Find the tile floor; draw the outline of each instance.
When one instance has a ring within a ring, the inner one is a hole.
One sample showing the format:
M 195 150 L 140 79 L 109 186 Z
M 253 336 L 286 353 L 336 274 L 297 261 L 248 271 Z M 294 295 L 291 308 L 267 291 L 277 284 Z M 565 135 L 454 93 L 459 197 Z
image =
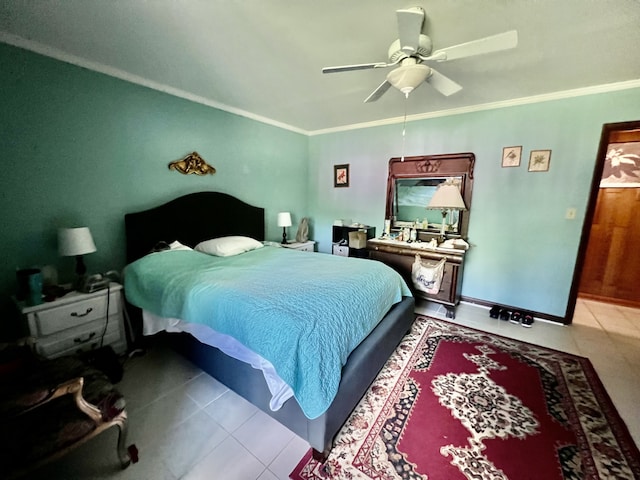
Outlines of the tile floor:
M 115 449 L 117 433 L 115 428 L 97 437 L 62 459 L 35 472 L 33 478 L 62 479 L 155 479 L 285 480 L 309 446 L 304 441 L 184 359 L 161 345 L 154 345 L 145 355 L 129 359 L 125 366 L 125 376 L 119 387 L 127 398 L 130 423 L 129 439 L 139 447 L 140 461 L 125 470 L 118 470 Z M 640 310 L 583 300 L 579 300 L 572 325 L 564 326 L 538 321 L 529 329 L 503 321 L 491 319 L 486 308 L 467 304 L 458 306 L 456 322 L 472 327 L 590 358 L 636 442 L 640 445 L 640 419 L 637 415 L 637 405 L 640 398 Z M 433 304 L 425 303 L 417 305 L 417 312 L 445 318 L 445 310 Z

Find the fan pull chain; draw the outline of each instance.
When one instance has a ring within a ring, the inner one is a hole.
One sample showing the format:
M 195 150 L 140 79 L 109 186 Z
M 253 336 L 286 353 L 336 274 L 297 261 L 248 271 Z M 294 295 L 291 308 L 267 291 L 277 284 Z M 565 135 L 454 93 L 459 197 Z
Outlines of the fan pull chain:
M 406 125 L 407 111 L 407 107 L 409 92 L 408 92 L 406 93 L 405 94 L 405 104 L 404 117 L 402 135 L 402 149 L 401 162 L 404 162 L 405 158 L 404 155 L 405 147 Z

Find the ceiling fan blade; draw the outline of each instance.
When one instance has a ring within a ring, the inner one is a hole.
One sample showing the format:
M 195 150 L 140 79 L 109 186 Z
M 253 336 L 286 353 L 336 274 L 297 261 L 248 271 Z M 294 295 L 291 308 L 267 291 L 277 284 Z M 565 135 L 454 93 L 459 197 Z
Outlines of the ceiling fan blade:
M 335 73 L 347 71 L 361 70 L 377 68 L 384 68 L 393 65 L 382 62 L 377 62 L 375 63 L 361 64 L 353 65 L 326 67 L 322 69 L 322 73 Z
M 462 87 L 454 81 L 442 74 L 431 68 L 431 75 L 427 78 L 427 82 L 438 91 L 445 96 L 449 96 L 456 93 L 462 89 Z
M 400 44 L 400 49 L 409 55 L 415 54 L 418 49 L 420 36 L 423 22 L 424 22 L 424 10 L 418 6 L 410 9 L 397 10 L 397 17 Z
M 445 48 L 436 51 L 428 57 L 422 58 L 422 60 L 426 60 L 447 61 L 509 49 L 515 48 L 518 43 L 518 35 L 516 30 L 510 31 L 476 40 Z
M 389 83 L 386 79 L 382 84 L 377 87 L 364 101 L 364 103 L 368 103 L 373 102 L 377 100 L 391 87 L 391 83 Z

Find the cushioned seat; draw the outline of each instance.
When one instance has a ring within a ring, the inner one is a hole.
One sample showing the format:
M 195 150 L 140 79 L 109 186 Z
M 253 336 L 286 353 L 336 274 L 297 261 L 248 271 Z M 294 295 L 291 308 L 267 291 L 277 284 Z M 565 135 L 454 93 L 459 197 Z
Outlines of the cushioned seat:
M 117 447 L 120 463 L 123 468 L 137 460 L 135 446 L 126 448 L 127 416 L 125 409 L 125 400 L 103 372 L 92 367 L 76 357 L 63 357 L 52 360 L 39 360 L 30 355 L 21 354 L 5 364 L 10 366 L 0 370 L 0 431 L 3 437 L 3 447 L 0 451 L 0 471 L 8 473 L 9 478 L 21 475 L 49 461 L 59 457 L 110 427 L 116 426 L 120 429 Z

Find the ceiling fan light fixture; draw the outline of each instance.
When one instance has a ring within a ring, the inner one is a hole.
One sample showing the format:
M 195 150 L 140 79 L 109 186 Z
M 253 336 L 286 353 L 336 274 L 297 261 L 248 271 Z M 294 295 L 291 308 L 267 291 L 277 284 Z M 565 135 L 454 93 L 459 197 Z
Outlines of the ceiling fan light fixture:
M 515 48 L 518 43 L 518 32 L 513 30 L 439 49 L 434 52 L 431 38 L 422 32 L 426 14 L 422 7 L 412 7 L 404 9 L 396 10 L 399 38 L 392 42 L 388 50 L 388 62 L 349 65 L 323 68 L 322 73 L 343 72 L 347 71 L 396 67 L 386 78 L 363 102 L 368 103 L 376 101 L 392 86 L 402 92 L 406 99 L 411 92 L 423 82 L 428 82 L 436 91 L 447 97 L 462 90 L 462 86 L 422 62 L 445 62 Z
M 408 65 L 403 65 L 391 71 L 387 76 L 387 81 L 396 88 L 406 95 L 407 95 L 427 79 L 431 72 L 431 70 L 428 66 L 421 64 L 410 64 Z

